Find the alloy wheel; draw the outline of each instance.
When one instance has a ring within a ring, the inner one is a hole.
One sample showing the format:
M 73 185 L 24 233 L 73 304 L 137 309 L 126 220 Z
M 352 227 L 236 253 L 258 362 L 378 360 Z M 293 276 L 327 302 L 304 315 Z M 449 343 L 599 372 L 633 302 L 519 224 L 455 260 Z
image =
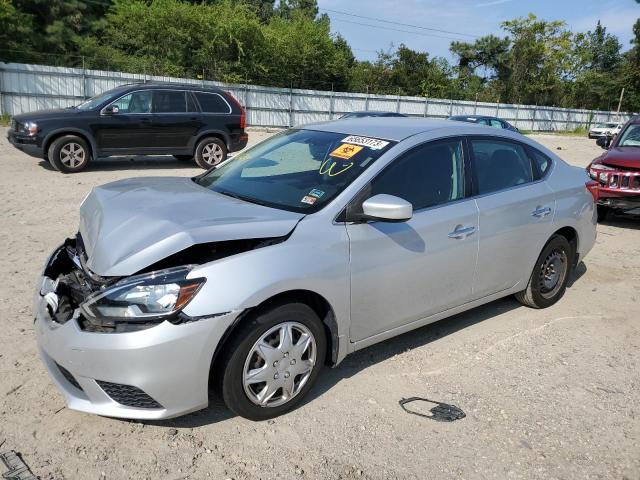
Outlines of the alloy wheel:
M 63 165 L 70 168 L 74 168 L 84 163 L 85 162 L 86 154 L 85 150 L 82 146 L 77 143 L 73 142 L 69 142 L 63 146 L 60 150 L 60 160 Z
M 222 162 L 224 154 L 221 146 L 216 143 L 211 142 L 205 145 L 202 151 L 202 158 L 206 164 L 211 166 L 215 166 Z

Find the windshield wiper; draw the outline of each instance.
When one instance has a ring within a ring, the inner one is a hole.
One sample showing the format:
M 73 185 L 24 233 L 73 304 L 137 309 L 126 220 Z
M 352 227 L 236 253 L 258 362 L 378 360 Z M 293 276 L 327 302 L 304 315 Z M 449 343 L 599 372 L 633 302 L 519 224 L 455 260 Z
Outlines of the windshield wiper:
M 251 203 L 258 204 L 258 205 L 270 207 L 268 203 L 260 201 L 255 199 L 231 192 L 223 190 L 213 190 L 224 195 L 244 201 Z

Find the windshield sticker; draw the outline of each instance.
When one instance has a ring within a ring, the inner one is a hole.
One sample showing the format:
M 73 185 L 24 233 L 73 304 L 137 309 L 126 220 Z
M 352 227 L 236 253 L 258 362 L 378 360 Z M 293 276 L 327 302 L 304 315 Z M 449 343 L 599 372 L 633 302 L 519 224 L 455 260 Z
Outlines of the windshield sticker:
M 326 174 L 331 177 L 337 176 L 343 173 L 352 167 L 355 164 L 352 162 L 347 163 L 340 166 L 335 160 L 329 158 L 323 162 L 320 166 L 319 170 L 319 174 L 322 175 Z M 328 165 L 326 165 L 330 162 L 333 162 Z
M 317 189 L 312 189 L 309 193 L 308 195 L 318 198 L 321 198 L 324 194 L 325 192 L 321 190 Z
M 301 203 L 312 205 L 317 201 L 317 198 L 312 196 L 305 196 L 301 199 Z
M 373 138 L 351 135 L 342 140 L 343 143 L 368 147 L 373 150 L 378 150 L 382 149 L 387 146 L 389 142 Z
M 329 154 L 330 156 L 348 160 L 362 150 L 365 147 L 344 143 Z

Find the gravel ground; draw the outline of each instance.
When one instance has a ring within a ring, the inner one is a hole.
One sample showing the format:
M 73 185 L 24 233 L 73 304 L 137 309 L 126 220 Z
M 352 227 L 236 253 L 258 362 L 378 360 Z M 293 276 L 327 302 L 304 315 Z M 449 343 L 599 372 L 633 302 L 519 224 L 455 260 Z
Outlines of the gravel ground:
M 6 128 L 0 130 L 0 253 L 0 451 L 18 450 L 35 473 L 45 479 L 191 479 L 318 478 L 322 479 L 525 478 L 599 478 L 640 479 L 640 327 L 640 218 L 617 217 L 598 227 L 597 245 L 577 271 L 563 300 L 543 312 L 525 308 L 509 297 L 358 352 L 334 369 L 326 369 L 306 403 L 294 412 L 269 422 L 255 423 L 232 416 L 217 400 L 205 411 L 167 422 L 141 423 L 99 417 L 67 410 L 37 357 L 32 325 L 31 296 L 34 281 L 48 252 L 77 228 L 79 203 L 92 186 L 121 178 L 142 175 L 194 175 L 198 169 L 170 159 L 109 159 L 96 162 L 88 172 L 66 176 L 19 152 L 6 143 Z M 414 395 L 458 405 L 468 416 L 454 423 L 440 423 L 403 412 L 397 401 Z M 573 164 L 584 166 L 602 150 L 585 138 L 541 135 L 534 137 Z M 265 137 L 267 132 L 250 132 L 252 142 Z

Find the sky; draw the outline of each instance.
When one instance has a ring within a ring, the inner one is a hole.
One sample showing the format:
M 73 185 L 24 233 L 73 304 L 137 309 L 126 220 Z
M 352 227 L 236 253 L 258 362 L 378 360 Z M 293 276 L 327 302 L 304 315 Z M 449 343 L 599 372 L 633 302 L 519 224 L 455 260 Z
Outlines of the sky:
M 640 15 L 640 4 L 632 0 L 326 0 L 318 0 L 320 12 L 330 15 L 332 31 L 341 34 L 350 44 L 356 57 L 362 60 L 374 60 L 378 50 L 388 51 L 392 45 L 397 46 L 402 43 L 415 50 L 428 52 L 432 56 L 442 56 L 450 60 L 449 44 L 454 39 L 473 42 L 476 37 L 490 34 L 505 36 L 499 25 L 502 21 L 524 16 L 530 12 L 546 20 L 563 20 L 573 32 L 593 30 L 599 18 L 609 33 L 617 35 L 625 51 L 629 48 L 633 25 Z M 386 20 L 394 23 L 384 23 L 362 16 Z M 345 15 L 346 12 L 360 17 Z

